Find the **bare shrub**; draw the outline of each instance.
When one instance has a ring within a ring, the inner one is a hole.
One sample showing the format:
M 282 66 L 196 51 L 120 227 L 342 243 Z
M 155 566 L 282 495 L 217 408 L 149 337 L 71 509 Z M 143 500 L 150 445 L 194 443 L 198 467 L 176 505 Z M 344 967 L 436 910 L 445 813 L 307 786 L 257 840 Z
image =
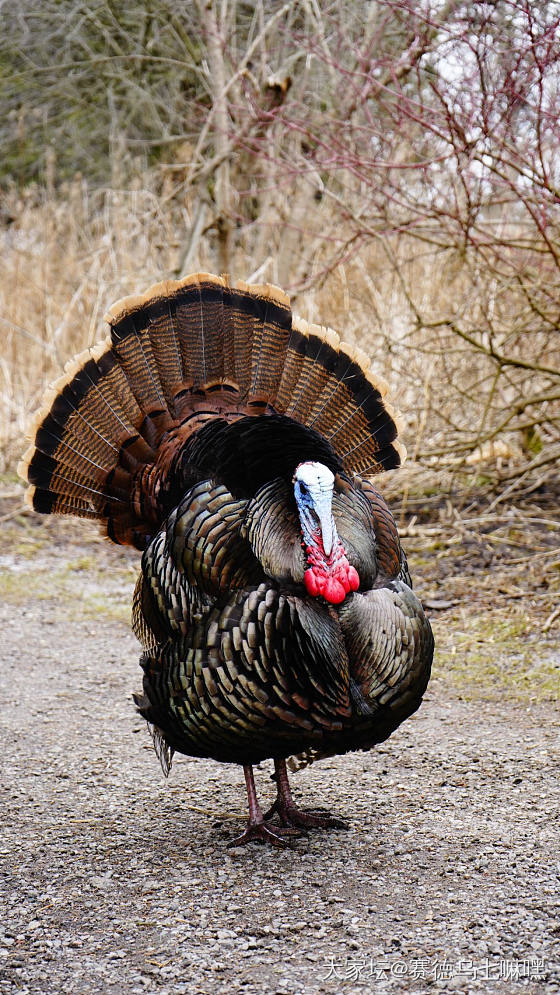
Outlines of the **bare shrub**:
M 4 197 L 11 224 L 2 231 L 4 270 L 0 307 L 3 337 L 0 371 L 5 413 L 0 435 L 4 449 L 18 436 L 45 383 L 59 368 L 61 360 L 100 335 L 99 318 L 109 302 L 163 277 L 199 269 L 229 269 L 233 276 L 279 283 L 291 292 L 294 309 L 312 320 L 326 321 L 372 354 L 375 367 L 390 381 L 399 406 L 406 412 L 405 438 L 412 456 L 429 471 L 443 470 L 450 482 L 462 467 L 472 476 L 488 458 L 507 488 L 519 478 L 533 488 L 560 456 L 559 223 L 558 202 L 560 129 L 557 108 L 560 73 L 560 8 L 556 0 L 535 4 L 522 0 L 469 4 L 383 0 L 365 5 L 290 0 L 285 4 L 218 5 L 210 1 L 175 10 L 169 23 L 183 39 L 177 60 L 192 82 L 193 99 L 167 117 L 168 151 L 151 170 L 133 149 L 148 150 L 151 136 L 140 134 L 141 117 L 121 123 L 129 96 L 122 97 L 118 115 L 104 121 L 114 138 L 107 162 L 108 185 L 95 188 L 90 179 L 61 180 L 56 156 L 46 158 L 39 188 L 24 195 L 13 188 Z M 139 47 L 143 69 L 126 76 L 127 86 L 139 83 L 143 101 L 161 101 L 162 78 L 148 73 L 152 51 Z M 101 7 L 92 5 L 93 28 L 106 34 Z M 56 95 L 56 67 L 48 65 L 49 95 Z M 149 29 L 153 32 L 167 9 L 162 2 Z M 113 51 L 106 71 L 116 71 Z

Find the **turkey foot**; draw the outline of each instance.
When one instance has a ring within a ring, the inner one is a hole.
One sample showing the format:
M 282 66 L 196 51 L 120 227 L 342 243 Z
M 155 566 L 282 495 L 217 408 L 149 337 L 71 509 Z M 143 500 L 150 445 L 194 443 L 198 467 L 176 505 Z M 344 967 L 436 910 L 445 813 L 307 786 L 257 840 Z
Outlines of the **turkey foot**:
M 294 803 L 289 784 L 285 760 L 275 760 L 275 767 L 278 792 L 277 797 L 271 808 L 266 813 L 264 817 L 265 821 L 269 820 L 276 811 L 283 827 L 297 827 L 302 829 L 321 828 L 329 828 L 348 829 L 348 824 L 342 820 L 334 816 L 325 809 L 321 808 L 305 810 L 298 809 Z
M 305 810 L 299 809 L 295 804 L 287 805 L 281 803 L 277 800 L 266 814 L 267 820 L 274 812 L 278 813 L 282 827 L 298 827 L 304 829 L 323 828 L 349 829 L 348 824 L 326 810 L 310 809 Z
M 302 835 L 299 829 L 293 827 L 278 827 L 267 823 L 263 817 L 256 793 L 253 771 L 249 764 L 243 767 L 245 777 L 249 807 L 249 819 L 248 824 L 244 832 L 229 843 L 229 847 L 240 846 L 254 840 L 272 844 L 279 847 L 287 846 L 290 837 L 298 837 Z
M 297 837 L 301 837 L 302 834 L 299 829 L 292 827 L 288 828 L 275 826 L 268 823 L 262 819 L 258 822 L 249 822 L 244 832 L 229 843 L 228 846 L 233 847 L 244 845 L 252 841 L 259 841 L 271 844 L 278 847 L 286 847 L 290 841 L 289 838 Z

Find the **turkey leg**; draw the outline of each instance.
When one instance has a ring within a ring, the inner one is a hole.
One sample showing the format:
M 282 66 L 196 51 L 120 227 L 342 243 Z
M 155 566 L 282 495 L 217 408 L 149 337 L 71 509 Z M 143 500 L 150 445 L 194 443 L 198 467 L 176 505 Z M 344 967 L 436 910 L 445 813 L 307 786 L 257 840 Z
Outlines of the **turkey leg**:
M 245 831 L 239 836 L 229 843 L 230 847 L 243 845 L 253 840 L 272 843 L 273 845 L 282 847 L 287 845 L 287 837 L 301 836 L 301 832 L 293 826 L 279 827 L 267 823 L 263 817 L 257 797 L 254 779 L 253 769 L 251 765 L 244 765 L 243 768 L 246 784 L 249 808 L 249 819 Z
M 298 827 L 303 829 L 316 828 L 331 828 L 348 829 L 347 823 L 323 809 L 305 810 L 298 809 L 293 800 L 289 783 L 285 759 L 274 760 L 277 786 L 277 797 L 274 803 L 264 816 L 264 820 L 268 821 L 272 816 L 274 812 L 278 813 L 282 827 Z

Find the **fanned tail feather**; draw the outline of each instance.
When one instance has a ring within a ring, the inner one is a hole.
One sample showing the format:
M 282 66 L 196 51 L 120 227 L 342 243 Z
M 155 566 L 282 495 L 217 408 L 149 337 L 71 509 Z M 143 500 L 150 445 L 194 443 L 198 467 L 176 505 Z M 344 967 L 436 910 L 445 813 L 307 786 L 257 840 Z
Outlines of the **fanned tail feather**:
M 31 428 L 32 444 L 20 465 L 20 474 L 31 483 L 27 498 L 37 511 L 72 514 L 100 520 L 111 539 L 144 547 L 169 509 L 165 504 L 166 475 L 174 453 L 207 421 L 219 417 L 227 420 L 276 412 L 313 429 L 330 443 L 348 472 L 370 474 L 399 465 L 404 451 L 397 441 L 396 413 L 383 400 L 387 386 L 371 374 L 366 354 L 341 342 L 336 332 L 292 318 L 288 296 L 274 286 L 230 285 L 228 278 L 203 273 L 155 285 L 146 294 L 117 302 L 107 315 L 112 337 L 74 359 L 45 395 L 42 408 Z

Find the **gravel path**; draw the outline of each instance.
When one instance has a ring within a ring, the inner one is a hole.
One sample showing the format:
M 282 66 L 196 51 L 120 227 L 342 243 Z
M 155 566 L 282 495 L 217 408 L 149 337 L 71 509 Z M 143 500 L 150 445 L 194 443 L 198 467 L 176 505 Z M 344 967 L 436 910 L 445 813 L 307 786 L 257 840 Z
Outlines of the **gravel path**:
M 39 599 L 34 591 L 11 590 L 0 607 L 2 763 L 1 803 L 5 822 L 1 842 L 0 992 L 39 993 L 225 993 L 307 995 L 330 993 L 461 991 L 558 993 L 560 989 L 560 870 L 557 767 L 560 750 L 560 712 L 550 703 L 461 700 L 437 672 L 421 710 L 378 750 L 323 762 L 293 777 L 294 792 L 305 804 L 325 805 L 350 819 L 349 831 L 315 832 L 283 852 L 254 845 L 230 851 L 226 845 L 247 818 L 241 769 L 178 756 L 168 782 L 164 781 L 143 722 L 135 715 L 130 693 L 141 685 L 137 645 L 125 622 L 92 610 L 92 599 L 111 596 L 107 575 L 86 562 L 72 598 Z M 262 801 L 274 796 L 269 764 L 256 771 Z M 130 596 L 132 570 L 126 579 L 113 580 L 124 605 Z M 46 551 L 42 569 L 67 554 Z

